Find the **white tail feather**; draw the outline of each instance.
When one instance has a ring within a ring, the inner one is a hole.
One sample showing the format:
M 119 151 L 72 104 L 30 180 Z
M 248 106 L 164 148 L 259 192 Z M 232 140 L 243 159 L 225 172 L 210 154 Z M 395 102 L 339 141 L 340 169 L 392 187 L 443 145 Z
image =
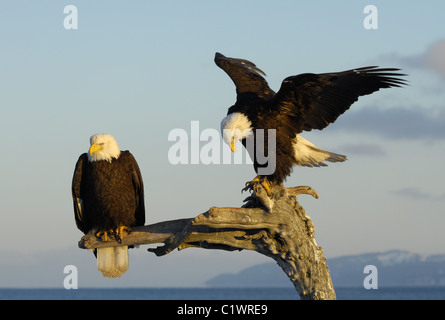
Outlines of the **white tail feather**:
M 128 246 L 118 246 L 120 247 L 98 248 L 97 251 L 97 269 L 102 272 L 103 276 L 111 278 L 119 277 L 128 270 L 129 265 L 128 250 Z
M 321 149 L 317 147 L 307 140 L 302 137 L 298 135 L 297 136 L 294 141 L 293 148 L 294 146 L 294 157 L 297 165 L 300 166 L 314 167 L 327 166 L 323 161 L 336 162 L 341 162 L 346 160 L 346 156 L 338 154 Z
M 115 265 L 116 269 L 120 272 L 119 276 L 127 271 L 129 267 L 129 259 L 128 248 L 129 247 L 125 246 L 114 247 L 115 251 Z

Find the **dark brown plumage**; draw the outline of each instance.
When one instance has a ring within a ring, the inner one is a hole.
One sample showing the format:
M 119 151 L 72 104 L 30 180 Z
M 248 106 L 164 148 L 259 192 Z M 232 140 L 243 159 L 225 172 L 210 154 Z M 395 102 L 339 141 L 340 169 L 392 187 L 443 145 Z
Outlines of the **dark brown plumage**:
M 77 161 L 73 180 L 72 189 L 76 224 L 79 229 L 86 234 L 93 230 L 97 232 L 115 229 L 121 225 L 129 227 L 145 225 L 144 193 L 142 177 L 136 161 L 129 151 L 122 151 L 118 159 L 114 159 L 110 162 L 104 160 L 89 162 L 87 153 L 82 154 Z M 80 206 L 77 199 L 81 199 Z
M 274 173 L 267 175 L 268 180 L 278 183 L 282 182 L 290 175 L 293 165 L 314 167 L 327 165 L 322 161 L 337 162 L 346 160 L 345 156 L 320 149 L 301 137 L 299 133 L 316 129 L 321 130 L 332 123 L 354 103 L 361 96 L 370 94 L 383 88 L 398 87 L 406 84 L 405 80 L 398 77 L 406 75 L 397 73 L 398 69 L 392 68 L 364 67 L 341 72 L 318 74 L 307 73 L 289 77 L 283 80 L 280 89 L 277 93 L 270 89 L 266 81 L 261 74 L 266 75 L 251 62 L 246 60 L 226 57 L 219 53 L 215 54 L 215 63 L 229 75 L 236 87 L 237 99 L 235 104 L 228 109 L 227 117 L 223 119 L 222 128 L 230 132 L 236 129 L 247 129 L 245 124 L 249 122 L 253 135 L 256 140 L 256 129 L 276 129 L 276 169 Z M 233 151 L 234 136 L 224 136 L 229 133 L 223 133 L 225 141 L 231 145 Z M 257 160 L 255 151 L 253 156 L 254 168 L 257 173 L 261 166 Z M 246 137 L 238 137 L 246 147 Z M 265 154 L 268 154 L 267 138 L 265 140 Z M 245 117 L 233 117 L 237 113 Z
M 144 225 L 145 221 L 144 188 L 141 174 L 136 160 L 129 151 L 120 151 L 115 139 L 109 134 L 98 134 L 91 137 L 89 154 L 85 153 L 80 156 L 76 164 L 72 182 L 72 193 L 76 226 L 84 233 L 92 233 L 106 242 L 112 237 L 121 243 L 124 236 L 124 231 L 129 231 L 131 227 Z M 94 251 L 97 258 L 97 268 L 107 277 L 119 277 L 129 268 L 128 249 L 127 245 L 114 247 L 100 248 Z

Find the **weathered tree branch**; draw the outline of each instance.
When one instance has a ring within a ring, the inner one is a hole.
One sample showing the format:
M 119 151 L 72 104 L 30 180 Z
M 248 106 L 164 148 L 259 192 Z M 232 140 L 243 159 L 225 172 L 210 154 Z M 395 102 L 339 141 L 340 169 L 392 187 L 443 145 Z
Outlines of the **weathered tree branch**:
M 269 197 L 264 188 L 258 183 L 253 186 L 253 194 L 246 199 L 246 204 L 241 208 L 225 208 L 213 207 L 194 218 L 167 221 L 141 227 L 132 228 L 132 232 L 124 237 L 122 244 L 112 240 L 104 242 L 90 234 L 84 236 L 79 243 L 79 247 L 87 249 L 123 245 L 140 245 L 160 243 L 164 243 L 163 246 L 147 249 L 159 256 L 167 254 L 176 249 L 180 250 L 190 247 L 198 247 L 210 249 L 237 250 L 254 250 L 275 260 L 291 280 L 302 299 L 332 299 L 336 298 L 326 260 L 323 256 L 323 249 L 317 245 L 314 236 L 315 228 L 309 216 L 305 215 L 304 209 L 299 205 L 295 196 L 301 194 L 310 194 L 318 199 L 318 194 L 310 187 L 283 188 L 283 186 L 271 185 L 272 192 Z

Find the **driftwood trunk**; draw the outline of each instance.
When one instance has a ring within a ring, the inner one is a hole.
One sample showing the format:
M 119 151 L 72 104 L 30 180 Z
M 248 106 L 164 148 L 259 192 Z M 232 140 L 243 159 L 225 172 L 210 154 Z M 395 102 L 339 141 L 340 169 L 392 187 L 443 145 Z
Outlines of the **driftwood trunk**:
M 147 250 L 161 256 L 169 253 L 175 249 L 179 250 L 190 247 L 198 247 L 210 249 L 237 250 L 254 250 L 275 260 L 287 275 L 295 287 L 301 299 L 314 300 L 336 299 L 335 293 L 322 248 L 317 245 L 314 236 L 315 229 L 310 217 L 305 214 L 305 210 L 298 203 L 296 195 L 301 194 L 309 194 L 318 197 L 315 191 L 308 187 L 283 188 L 283 186 L 271 185 L 271 196 L 259 183 L 254 185 L 252 195 L 246 199 L 247 203 L 241 208 L 224 208 L 212 207 L 206 212 L 192 218 L 167 221 L 141 227 L 134 227 L 131 233 L 125 236 L 121 243 L 111 240 L 103 242 L 91 234 L 85 235 L 79 243 L 79 247 L 87 249 L 123 245 L 139 245 L 159 243 L 164 243 L 163 246 Z

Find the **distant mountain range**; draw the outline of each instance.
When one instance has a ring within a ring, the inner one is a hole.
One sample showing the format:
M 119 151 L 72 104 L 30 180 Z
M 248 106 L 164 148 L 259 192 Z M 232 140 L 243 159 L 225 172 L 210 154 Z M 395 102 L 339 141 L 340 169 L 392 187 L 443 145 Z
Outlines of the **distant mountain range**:
M 327 261 L 334 287 L 363 287 L 363 282 L 368 273 L 364 273 L 365 266 L 369 265 L 373 265 L 377 268 L 378 284 L 379 287 L 421 286 L 445 286 L 445 255 L 438 255 L 424 256 L 407 251 L 397 250 L 393 250 L 385 252 L 354 255 L 328 259 Z M 237 274 L 222 274 L 207 281 L 205 284 L 211 287 L 291 287 L 292 285 L 290 281 L 281 269 L 276 263 L 272 262 L 254 266 L 243 270 Z
M 293 288 L 292 283 L 278 265 L 270 259 L 267 263 L 255 265 L 238 272 L 239 268 L 230 266 L 232 259 L 239 259 L 244 253 L 219 252 L 215 250 L 206 251 L 200 250 L 185 250 L 179 254 L 174 253 L 161 259 L 146 253 L 144 249 L 135 249 L 130 252 L 130 270 L 123 277 L 111 280 L 102 276 L 96 269 L 96 261 L 92 253 L 79 249 L 73 245 L 73 247 L 55 250 L 24 253 L 17 251 L 0 252 L 0 288 L 63 288 L 65 275 L 64 268 L 68 265 L 77 266 L 79 288 L 182 287 L 284 287 Z M 378 271 L 378 287 L 415 286 L 445 286 L 445 254 L 441 255 L 424 256 L 406 251 L 393 250 L 385 252 L 364 254 L 331 258 L 327 261 L 335 287 L 350 287 L 363 288 L 363 281 L 368 274 L 364 274 L 363 270 L 366 265 L 375 265 Z M 195 267 L 199 264 L 191 262 L 200 261 L 206 262 L 205 270 Z M 249 263 L 248 258 L 242 263 Z

